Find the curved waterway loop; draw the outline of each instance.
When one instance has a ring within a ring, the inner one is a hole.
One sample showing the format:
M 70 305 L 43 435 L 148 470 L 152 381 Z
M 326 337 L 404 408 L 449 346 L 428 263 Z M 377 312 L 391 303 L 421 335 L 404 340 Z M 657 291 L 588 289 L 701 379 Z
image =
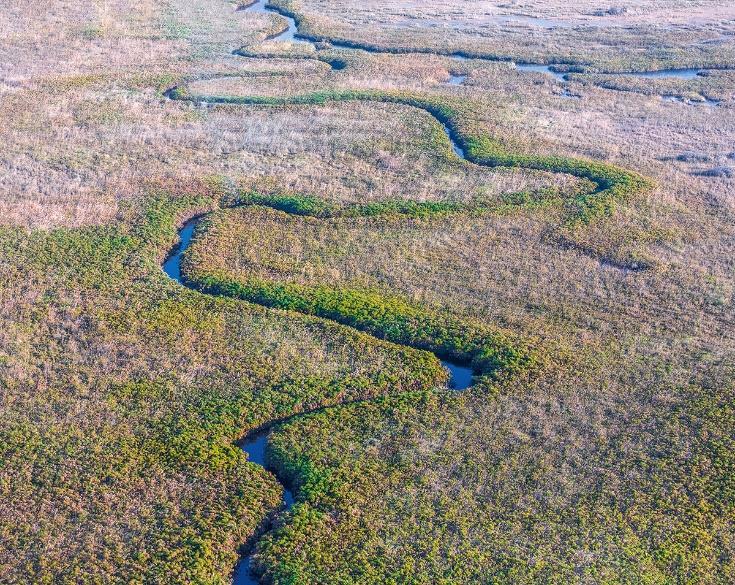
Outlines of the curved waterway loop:
M 279 16 L 287 22 L 287 28 L 281 32 L 268 37 L 269 40 L 305 42 L 310 42 L 309 40 L 298 37 L 298 26 L 294 18 L 277 10 L 267 5 L 269 0 L 258 0 L 252 4 L 243 8 L 244 11 L 271 14 L 275 14 Z
M 163 265 L 163 270 L 171 279 L 184 286 L 188 286 L 181 273 L 181 262 L 183 254 L 191 245 L 196 227 L 202 217 L 197 217 L 185 223 L 179 231 L 179 242 L 172 250 Z M 304 42 L 312 42 L 308 39 L 300 38 L 297 24 L 294 18 L 268 5 L 268 0 L 258 0 L 249 6 L 242 8 L 249 11 L 277 14 L 287 21 L 287 28 L 281 32 L 270 37 L 270 40 Z M 265 468 L 267 464 L 266 454 L 269 428 L 265 428 L 245 438 L 238 446 L 248 455 L 249 461 Z M 454 390 L 464 390 L 472 385 L 473 370 L 464 366 L 442 360 L 450 375 L 448 387 Z M 233 585 L 257 585 L 260 581 L 251 573 L 251 554 L 242 558 L 238 564 L 233 575 Z M 442 124 L 454 152 L 460 158 L 466 160 L 465 153 L 455 139 L 451 130 L 446 124 Z M 284 494 L 283 506 L 286 510 L 293 505 L 295 500 L 293 493 L 283 484 Z M 547 66 L 522 66 L 518 68 L 547 72 L 559 76 Z M 452 74 L 449 83 L 457 86 L 464 82 L 465 75 Z M 450 55 L 457 59 L 464 59 L 459 55 Z M 167 94 L 172 97 L 172 90 Z
M 178 232 L 179 241 L 171 251 L 162 267 L 164 272 L 173 280 L 182 285 L 190 288 L 182 277 L 181 268 L 182 256 L 192 243 L 196 227 L 204 216 L 200 216 L 185 223 Z M 269 429 L 265 428 L 246 437 L 238 446 L 248 455 L 248 461 L 266 468 L 266 453 Z M 457 391 L 469 388 L 472 384 L 473 373 L 472 369 L 457 364 L 442 360 L 442 364 L 449 372 L 450 376 L 448 384 L 449 388 Z M 251 572 L 251 554 L 242 558 L 238 564 L 233 575 L 233 585 L 257 585 L 259 582 Z M 295 500 L 293 493 L 286 486 L 282 484 L 284 492 L 283 507 L 287 510 L 294 504 Z
M 517 62 L 501 57 L 467 55 L 458 53 L 444 55 L 452 59 L 461 61 L 472 59 L 496 61 L 510 61 L 517 70 L 524 72 L 543 73 L 554 77 L 558 82 L 566 84 L 568 80 L 568 68 L 576 66 L 569 63 L 558 63 L 544 64 Z M 298 24 L 294 17 L 283 10 L 269 4 L 269 0 L 258 0 L 240 10 L 277 15 L 286 21 L 287 25 L 286 29 L 269 37 L 269 40 L 299 42 L 314 44 L 314 39 L 301 35 L 298 29 Z M 670 68 L 661 70 L 645 71 L 627 71 L 602 73 L 606 75 L 630 76 L 644 78 L 676 78 L 686 80 L 690 80 L 719 69 L 703 68 Z M 318 39 L 328 42 L 335 48 L 350 49 L 357 49 L 372 53 L 403 53 L 403 50 L 380 49 L 358 42 L 327 39 Z M 451 74 L 449 84 L 460 85 L 464 83 L 465 75 Z M 419 51 L 425 53 L 443 55 L 440 51 Z M 585 71 L 575 71 L 581 73 Z

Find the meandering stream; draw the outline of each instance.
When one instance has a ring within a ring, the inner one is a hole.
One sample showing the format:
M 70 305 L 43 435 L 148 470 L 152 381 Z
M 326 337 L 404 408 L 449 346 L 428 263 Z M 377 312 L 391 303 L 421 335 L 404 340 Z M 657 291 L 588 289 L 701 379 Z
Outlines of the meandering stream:
M 164 272 L 173 280 L 184 286 L 189 286 L 181 273 L 181 263 L 183 255 L 192 243 L 193 237 L 197 226 L 202 217 L 197 217 L 185 223 L 179 230 L 179 242 L 172 250 L 163 265 Z M 270 37 L 270 40 L 304 42 L 312 42 L 299 36 L 298 26 L 295 19 L 275 8 L 268 6 L 268 0 L 259 0 L 240 10 L 277 14 L 287 22 L 286 29 Z M 268 441 L 268 429 L 264 429 L 244 439 L 239 445 L 247 454 L 250 462 L 267 467 L 266 453 Z M 464 366 L 446 361 L 441 362 L 448 369 L 450 376 L 448 387 L 454 390 L 464 390 L 472 385 L 473 370 Z M 233 575 L 233 584 L 238 585 L 256 585 L 260 582 L 253 576 L 250 570 L 251 556 L 242 558 Z M 672 76 L 690 79 L 699 74 L 701 70 L 683 69 L 625 74 L 645 77 L 655 77 Z M 554 71 L 554 65 L 515 64 L 519 70 L 539 72 L 553 75 L 561 82 L 567 82 L 565 73 Z M 458 157 L 466 160 L 465 153 L 454 138 L 448 125 L 442 124 L 454 152 Z M 286 510 L 294 504 L 294 494 L 285 485 L 283 506 Z M 452 73 L 448 82 L 451 86 L 463 84 L 466 78 L 466 74 Z M 458 55 L 450 56 L 462 61 L 468 57 Z M 340 46 L 340 43 L 332 43 L 333 46 Z
M 171 279 L 184 286 L 189 286 L 182 277 L 181 264 L 184 253 L 191 246 L 196 228 L 203 216 L 188 220 L 178 231 L 179 241 L 174 247 L 163 264 L 163 270 Z M 263 429 L 245 438 L 238 446 L 248 455 L 248 461 L 266 467 L 266 453 L 269 429 Z M 464 366 L 446 361 L 441 362 L 448 369 L 450 376 L 448 384 L 449 388 L 457 391 L 469 388 L 472 384 L 473 370 Z M 233 585 L 256 585 L 260 582 L 252 575 L 250 568 L 250 555 L 242 558 L 238 564 L 233 575 Z M 283 506 L 286 510 L 293 505 L 295 500 L 293 493 L 283 484 L 284 494 Z
M 288 27 L 281 32 L 270 36 L 269 40 L 304 42 L 314 44 L 311 40 L 300 35 L 297 22 L 293 17 L 279 9 L 268 4 L 269 0 L 257 0 L 256 2 L 242 9 L 247 11 L 276 14 L 286 21 Z M 663 70 L 645 71 L 628 71 L 605 73 L 603 75 L 615 75 L 645 78 L 676 78 L 686 80 L 690 80 L 714 70 L 706 68 L 668 68 Z M 568 72 L 564 71 L 569 65 L 562 63 L 541 64 L 513 62 L 513 66 L 518 70 L 523 72 L 542 73 L 554 77 L 557 82 L 568 83 Z M 396 51 L 380 50 L 351 42 L 328 40 L 334 48 L 359 49 L 374 53 L 386 52 L 391 53 Z M 468 75 L 464 74 L 450 74 L 449 85 L 462 85 Z M 477 58 L 477 59 L 502 60 L 497 58 L 471 57 L 461 54 L 447 55 L 452 59 L 462 61 Z M 506 18 L 510 20 L 527 19 L 542 22 L 546 22 L 541 19 L 514 16 Z M 707 105 L 717 105 L 717 101 L 709 100 Z M 567 97 L 578 97 L 573 94 Z
M 257 0 L 256 2 L 242 9 L 251 12 L 256 12 L 276 14 L 287 21 L 287 28 L 283 31 L 269 37 L 271 40 L 286 41 L 298 41 L 309 42 L 304 39 L 297 38 L 298 32 L 298 28 L 295 19 L 292 17 L 281 13 L 267 6 L 269 0 Z

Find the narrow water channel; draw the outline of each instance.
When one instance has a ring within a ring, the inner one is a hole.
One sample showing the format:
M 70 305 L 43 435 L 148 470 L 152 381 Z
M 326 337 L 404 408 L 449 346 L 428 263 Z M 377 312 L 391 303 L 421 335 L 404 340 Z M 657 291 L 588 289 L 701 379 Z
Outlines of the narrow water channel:
M 194 218 L 183 225 L 179 231 L 179 241 L 163 264 L 163 270 L 171 279 L 185 286 L 181 273 L 181 262 L 183 254 L 191 244 L 196 226 L 201 218 Z M 269 38 L 272 40 L 282 41 L 311 42 L 306 39 L 300 38 L 297 24 L 294 18 L 268 6 L 268 0 L 259 0 L 242 9 L 247 11 L 277 14 L 287 22 L 287 29 Z M 241 449 L 246 453 L 250 462 L 266 467 L 266 455 L 268 440 L 268 428 L 248 437 L 240 443 Z M 441 361 L 450 373 L 448 388 L 458 391 L 466 389 L 472 385 L 473 373 L 471 368 L 446 361 Z M 660 71 L 621 73 L 619 74 L 653 78 L 660 77 L 676 77 L 684 79 L 692 79 L 703 73 L 704 69 L 669 69 Z M 251 555 L 242 558 L 233 575 L 233 585 L 258 585 L 259 581 L 251 573 Z M 554 65 L 525 64 L 521 63 L 515 65 L 520 71 L 538 72 L 551 75 L 561 82 L 567 82 L 566 73 L 554 71 Z M 444 129 L 450 141 L 453 152 L 462 159 L 466 159 L 464 151 L 454 139 L 449 128 L 444 124 Z M 284 486 L 284 508 L 288 510 L 294 503 L 294 494 Z M 451 74 L 448 84 L 459 85 L 465 82 L 466 74 Z M 332 42 L 333 47 L 356 48 L 346 43 Z M 455 60 L 466 60 L 469 58 L 461 55 L 451 55 Z M 380 52 L 375 49 L 370 52 Z
M 268 0 L 256 0 L 258 1 L 242 9 L 245 11 L 274 14 L 278 15 L 287 22 L 287 29 L 268 38 L 271 40 L 286 41 L 309 42 L 304 39 L 297 38 L 298 32 L 298 28 L 295 19 L 268 6 Z
M 268 431 L 266 430 L 248 437 L 238 445 L 248 456 L 248 460 L 267 469 L 266 452 L 268 441 Z M 469 388 L 472 384 L 473 371 L 469 368 L 457 365 L 446 361 L 441 362 L 450 372 L 449 388 L 457 391 Z M 252 554 L 242 557 L 238 563 L 233 574 L 233 585 L 259 585 L 259 580 L 253 574 L 251 570 Z M 294 494 L 284 486 L 284 498 L 283 503 L 285 511 L 290 509 L 295 502 Z
M 262 431 L 247 438 L 239 444 L 240 448 L 248 455 L 248 461 L 266 467 L 266 453 L 268 438 L 268 431 Z M 259 581 L 251 572 L 251 554 L 241 558 L 233 574 L 233 585 L 258 585 Z M 286 510 L 290 509 L 293 505 L 295 501 L 293 493 L 284 486 L 284 498 L 283 502 Z
M 197 217 L 186 222 L 178 231 L 179 241 L 172 250 L 162 266 L 163 270 L 171 279 L 184 286 L 189 286 L 182 280 L 181 267 L 182 256 L 191 245 L 197 224 L 201 221 L 202 217 Z M 454 390 L 463 390 L 469 388 L 472 383 L 473 370 L 465 366 L 445 360 L 440 361 L 449 372 L 450 376 L 448 387 Z M 251 442 L 253 451 L 250 460 L 262 465 L 265 460 L 265 434 L 260 434 L 253 437 L 253 442 L 262 440 L 263 449 L 260 448 L 261 443 Z M 454 148 L 461 150 L 456 144 L 449 133 L 448 129 L 445 128 Z M 249 449 L 244 449 L 250 453 Z
M 686 80 L 694 79 L 708 71 L 707 69 L 689 68 L 682 68 L 678 69 L 667 69 L 652 71 L 637 72 L 633 71 L 608 73 L 604 73 L 601 75 L 616 76 L 627 76 L 656 79 L 665 78 L 676 78 Z M 553 76 L 557 81 L 564 82 L 568 80 L 568 72 L 557 71 L 554 69 L 566 67 L 562 64 L 553 64 L 545 65 L 526 63 L 514 63 L 515 67 L 520 71 L 542 73 Z
M 248 11 L 275 14 L 286 20 L 288 26 L 283 32 L 273 35 L 269 40 L 305 42 L 312 42 L 307 39 L 299 37 L 298 26 L 294 18 L 269 5 L 269 0 L 259 0 L 242 9 Z M 633 71 L 608 73 L 604 75 L 619 75 L 646 78 L 677 78 L 685 80 L 690 80 L 702 75 L 711 70 L 704 68 L 669 68 L 660 70 L 639 72 Z M 554 63 L 548 64 L 520 63 L 514 61 L 514 65 L 519 71 L 541 73 L 553 76 L 559 83 L 566 83 L 568 79 L 568 73 L 563 71 L 555 71 L 557 67 L 564 68 L 565 64 Z M 531 20 L 554 27 L 559 26 L 559 23 L 531 17 L 509 16 L 507 21 L 523 19 Z M 330 41 L 331 45 L 336 48 L 354 49 L 359 48 L 359 44 L 336 41 Z M 467 75 L 457 74 L 450 74 L 449 85 L 460 85 L 464 83 Z M 450 58 L 463 61 L 471 58 L 461 54 L 452 54 Z M 365 47 L 361 50 L 380 54 L 380 50 Z
M 172 250 L 162 266 L 163 270 L 170 278 L 183 286 L 188 286 L 182 279 L 181 266 L 183 255 L 192 243 L 195 230 L 202 217 L 196 217 L 187 222 L 178 230 L 179 242 Z M 248 461 L 267 468 L 266 454 L 269 430 L 265 429 L 247 437 L 238 445 L 248 456 Z M 453 390 L 459 391 L 468 388 L 472 385 L 473 372 L 470 368 L 446 361 L 442 361 L 443 366 L 449 370 L 450 376 L 448 387 Z M 233 575 L 233 585 L 256 585 L 260 582 L 251 574 L 251 555 L 242 558 L 238 564 Z M 293 493 L 283 485 L 284 491 L 283 507 L 288 510 L 294 503 L 295 499 Z

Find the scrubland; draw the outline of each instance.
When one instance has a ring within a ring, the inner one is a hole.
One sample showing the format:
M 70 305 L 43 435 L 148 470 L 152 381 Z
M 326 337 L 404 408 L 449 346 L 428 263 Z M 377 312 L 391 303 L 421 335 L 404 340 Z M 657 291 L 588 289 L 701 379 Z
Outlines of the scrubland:
M 611 76 L 599 72 L 694 66 L 733 67 L 732 6 L 714 1 L 621 3 L 602 9 L 592 2 L 413 2 L 279 1 L 310 36 L 390 49 L 395 55 L 267 39 L 285 25 L 275 14 L 250 13 L 220 0 L 113 0 L 106 2 L 21 3 L 1 12 L 0 71 L 0 304 L 0 581 L 11 583 L 227 583 L 242 545 L 255 551 L 253 565 L 265 583 L 731 583 L 735 578 L 733 454 L 735 347 L 735 170 L 733 73 L 724 70 L 686 80 Z M 169 280 L 159 268 L 183 219 L 207 212 L 183 265 L 191 290 Z M 584 65 L 563 84 L 548 74 L 521 72 L 505 61 L 449 59 L 451 53 Z M 477 384 L 461 395 L 443 389 L 447 373 L 427 350 L 474 364 Z M 272 426 L 268 458 L 275 475 L 249 462 L 234 442 L 251 431 Z M 449 124 L 473 163 L 455 157 L 437 119 Z M 295 488 L 297 505 L 280 511 L 281 482 Z M 613 193 L 599 203 L 595 196 L 611 168 Z M 449 74 L 467 74 L 464 85 L 448 86 Z
M 251 465 L 232 441 L 272 420 L 334 402 L 368 397 L 403 387 L 408 390 L 437 384 L 445 377 L 434 356 L 381 342 L 330 323 L 287 314 L 277 316 L 255 306 L 212 299 L 175 286 L 161 271 L 157 261 L 173 238 L 177 207 L 205 207 L 209 189 L 205 183 L 190 186 L 196 194 L 172 203 L 163 198 L 130 228 L 92 228 L 28 234 L 14 230 L 3 233 L 3 348 L 2 361 L 3 535 L 0 557 L 4 580 L 13 582 L 156 581 L 205 582 L 222 581 L 235 564 L 237 548 L 279 501 L 280 486 L 259 467 Z

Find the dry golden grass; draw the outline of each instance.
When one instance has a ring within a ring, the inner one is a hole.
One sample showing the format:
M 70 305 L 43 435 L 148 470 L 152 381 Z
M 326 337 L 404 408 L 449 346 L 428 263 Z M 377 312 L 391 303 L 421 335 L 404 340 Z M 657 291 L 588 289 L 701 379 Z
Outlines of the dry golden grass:
M 346 40 L 392 48 L 428 48 L 446 51 L 464 51 L 528 61 L 552 62 L 560 60 L 595 64 L 613 68 L 659 68 L 654 65 L 707 61 L 733 64 L 733 17 L 735 10 L 731 4 L 711 1 L 680 2 L 676 1 L 618 2 L 603 6 L 594 2 L 523 2 L 510 4 L 487 0 L 468 3 L 449 3 L 438 0 L 421 1 L 377 0 L 369 2 L 308 0 L 281 0 L 279 4 L 288 7 L 303 17 L 305 30 L 316 36 Z
M 262 175 L 283 177 L 281 188 L 333 192 L 339 197 L 355 197 L 337 176 L 351 173 L 346 167 L 356 165 L 354 172 L 364 176 L 368 169 L 353 159 L 334 171 L 334 181 L 322 181 L 333 152 L 325 152 L 325 139 L 286 147 L 296 134 L 303 138 L 305 126 L 317 129 L 313 134 L 321 139 L 320 111 L 292 109 L 276 121 L 271 111 L 256 121 L 254 112 L 189 110 L 165 101 L 157 93 L 184 76 L 247 75 L 192 84 L 198 90 L 216 92 L 288 93 L 321 86 L 366 88 L 417 88 L 487 97 L 504 106 L 497 122 L 512 121 L 509 132 L 526 132 L 534 143 L 544 134 L 543 121 L 551 115 L 579 123 L 586 118 L 576 114 L 587 106 L 574 100 L 545 101 L 550 113 L 523 108 L 523 103 L 560 90 L 549 77 L 513 71 L 508 65 L 473 61 L 460 63 L 440 57 L 355 54 L 356 64 L 340 72 L 331 72 L 326 65 L 312 61 L 233 59 L 231 49 L 243 45 L 267 50 L 269 43 L 258 45 L 277 16 L 236 11 L 218 0 L 194 3 L 117 2 L 57 3 L 53 11 L 35 10 L 33 5 L 16 6 L 2 15 L 5 35 L 0 51 L 15 58 L 4 60 L 0 108 L 7 123 L 2 130 L 5 148 L 0 164 L 1 208 L 4 223 L 48 227 L 113 221 L 117 202 L 140 195 L 142 180 L 218 173 L 255 180 Z M 666 125 L 666 117 L 703 119 L 709 115 L 727 116 L 722 109 L 697 111 L 666 102 L 646 112 L 651 126 Z M 599 96 L 599 108 L 614 112 L 618 123 L 628 119 L 626 108 L 637 100 L 574 83 L 572 90 Z M 398 170 L 370 183 L 403 192 L 408 186 L 395 178 L 405 176 L 407 167 L 422 167 L 407 153 L 403 163 L 388 162 Z M 401 6 L 406 14 L 441 13 L 457 22 L 458 12 L 429 4 Z M 287 148 L 303 149 L 307 161 L 285 169 L 281 156 Z M 449 72 L 470 72 L 466 88 L 444 87 Z M 489 4 L 476 9 L 472 22 L 504 10 Z M 415 192 L 431 196 L 434 178 L 429 172 Z M 568 150 L 580 152 L 579 137 L 598 135 L 574 130 Z M 590 6 L 566 6 L 563 15 L 588 14 Z M 318 7 L 322 15 L 351 7 L 332 3 Z M 373 158 L 397 158 L 388 149 L 377 147 Z M 525 5 L 511 11 L 534 15 L 540 6 Z M 641 20 L 640 11 L 631 9 L 619 18 Z M 362 116 L 384 117 L 374 107 L 365 107 Z M 46 28 L 54 32 L 43 44 L 35 41 Z M 560 136 L 553 135 L 548 151 L 558 148 Z M 520 128 L 516 121 L 526 116 L 533 125 Z M 386 6 L 376 13 L 389 17 L 395 11 Z M 656 11 L 671 9 L 666 3 L 654 3 Z M 636 140 L 641 151 L 649 152 L 648 143 Z M 377 143 L 382 128 L 371 124 Z M 271 147 L 265 146 L 259 136 L 269 136 Z M 661 149 L 667 142 L 655 139 L 653 146 Z M 324 163 L 313 159 L 322 150 Z M 506 188 L 496 180 L 493 190 Z M 293 128 L 292 132 L 278 130 L 286 125 Z M 369 173 L 382 173 L 377 165 Z M 596 155 L 593 148 L 582 153 Z

